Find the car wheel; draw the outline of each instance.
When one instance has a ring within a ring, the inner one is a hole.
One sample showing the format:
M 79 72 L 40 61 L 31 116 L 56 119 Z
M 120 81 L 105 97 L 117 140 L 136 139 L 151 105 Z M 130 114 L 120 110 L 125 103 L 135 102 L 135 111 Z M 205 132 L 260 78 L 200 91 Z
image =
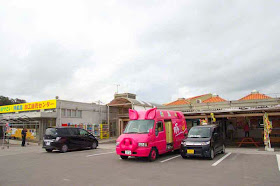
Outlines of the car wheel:
M 184 150 L 182 148 L 180 152 L 182 158 L 184 159 L 188 158 L 187 157 Z
M 181 157 L 184 159 L 187 159 L 187 156 L 185 154 L 181 153 Z
M 68 151 L 68 146 L 65 144 L 61 147 L 60 152 L 64 153 Z
M 210 152 L 210 156 L 209 159 L 212 160 L 213 160 L 215 156 L 213 147 Z
M 128 159 L 128 156 L 122 156 L 121 154 L 120 158 L 121 156 L 121 159 L 125 160 Z
M 97 147 L 97 143 L 98 142 L 94 141 L 91 146 L 91 149 L 96 149 Z
M 52 152 L 54 150 L 50 149 L 44 149 L 48 152 Z
M 221 153 L 224 154 L 225 152 L 225 145 L 223 144 Z
M 157 157 L 157 152 L 155 148 L 152 148 L 148 159 L 149 159 L 150 162 L 155 161 Z

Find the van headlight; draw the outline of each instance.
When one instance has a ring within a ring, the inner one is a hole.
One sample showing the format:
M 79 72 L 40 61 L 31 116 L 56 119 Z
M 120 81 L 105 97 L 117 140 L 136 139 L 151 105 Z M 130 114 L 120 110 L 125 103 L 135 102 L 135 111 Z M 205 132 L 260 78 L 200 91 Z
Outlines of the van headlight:
M 120 142 L 116 142 L 116 146 L 119 146 Z
M 206 141 L 208 142 L 201 142 L 201 145 L 209 145 L 210 143 L 210 141 Z
M 141 147 L 148 147 L 148 143 L 138 143 L 138 146 Z
M 183 142 L 182 140 L 181 145 L 186 146 L 187 144 L 187 142 Z
M 182 142 L 180 143 L 184 146 L 191 145 L 196 145 L 192 142 L 186 141 L 187 142 Z

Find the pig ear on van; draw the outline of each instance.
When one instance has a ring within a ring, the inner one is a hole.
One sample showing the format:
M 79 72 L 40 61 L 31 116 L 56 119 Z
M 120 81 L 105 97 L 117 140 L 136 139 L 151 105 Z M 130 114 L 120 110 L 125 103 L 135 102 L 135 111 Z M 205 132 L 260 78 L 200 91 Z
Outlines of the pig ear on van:
M 176 112 L 178 119 L 182 119 L 183 117 L 182 113 L 180 112 Z
M 145 115 L 145 119 L 147 120 L 152 119 L 154 119 L 156 115 L 156 112 L 157 108 L 154 108 L 147 110 Z
M 137 120 L 139 116 L 137 111 L 135 110 L 129 109 L 129 119 L 132 120 Z

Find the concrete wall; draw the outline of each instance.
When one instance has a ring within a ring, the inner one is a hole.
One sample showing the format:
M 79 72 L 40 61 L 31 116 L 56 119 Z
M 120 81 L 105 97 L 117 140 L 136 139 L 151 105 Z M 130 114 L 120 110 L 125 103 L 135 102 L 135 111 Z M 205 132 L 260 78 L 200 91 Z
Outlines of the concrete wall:
M 108 123 L 108 106 L 104 105 L 100 105 L 93 103 L 85 103 L 77 102 L 62 100 L 58 100 L 57 103 L 57 110 L 56 108 L 57 113 L 56 126 L 61 126 L 61 125 L 66 123 L 77 124 L 95 124 Z M 111 135 L 116 135 L 117 133 L 117 123 L 118 125 L 117 116 L 117 108 L 113 107 L 109 107 L 109 118 Z M 72 110 L 81 111 L 81 117 L 72 117 L 64 116 L 62 111 L 63 109 L 68 110 Z
M 57 115 L 56 126 L 62 126 L 60 125 L 64 123 L 83 124 L 99 124 L 103 122 L 107 123 L 108 115 L 108 109 L 106 105 L 98 105 L 94 103 L 85 103 L 69 101 L 62 100 L 58 100 L 57 103 Z M 64 109 L 66 110 L 70 110 L 81 111 L 81 117 L 76 117 L 68 116 L 64 116 L 62 112 L 60 112 Z

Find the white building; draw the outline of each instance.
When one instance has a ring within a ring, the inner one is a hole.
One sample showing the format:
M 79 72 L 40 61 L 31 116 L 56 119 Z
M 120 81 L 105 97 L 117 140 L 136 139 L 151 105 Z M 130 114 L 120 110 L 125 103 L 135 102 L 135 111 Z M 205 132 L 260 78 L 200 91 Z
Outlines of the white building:
M 117 116 L 114 108 L 108 110 L 108 106 L 104 105 L 100 105 L 95 103 L 86 103 L 71 101 L 57 99 L 55 100 L 50 100 L 46 101 L 4 106 L 0 106 L 0 122 L 1 132 L 4 125 L 5 126 L 8 122 L 12 128 L 21 128 L 34 129 L 36 132 L 36 139 L 41 141 L 46 128 L 50 127 L 69 126 L 73 126 L 87 128 L 85 127 L 103 123 L 104 124 L 110 122 L 110 127 L 111 135 L 116 135 L 116 121 L 110 119 Z

